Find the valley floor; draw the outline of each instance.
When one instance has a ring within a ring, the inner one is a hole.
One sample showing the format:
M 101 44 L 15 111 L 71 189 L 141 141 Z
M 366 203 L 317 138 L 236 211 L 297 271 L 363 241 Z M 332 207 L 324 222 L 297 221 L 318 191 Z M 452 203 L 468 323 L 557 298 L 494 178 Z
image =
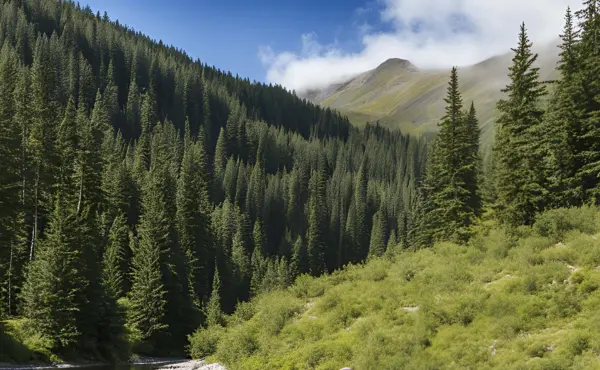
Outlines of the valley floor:
M 233 369 L 363 369 L 600 369 L 600 273 L 600 231 L 598 209 L 584 208 L 552 211 L 541 216 L 533 227 L 523 227 L 510 233 L 497 225 L 482 226 L 467 247 L 445 243 L 426 250 L 398 252 L 394 255 L 359 266 L 353 266 L 323 278 L 300 277 L 291 288 L 262 295 L 250 303 L 241 304 L 235 314 L 228 318 L 227 328 L 215 327 L 201 330 L 194 335 L 191 342 L 192 354 L 197 357 L 207 355 Z

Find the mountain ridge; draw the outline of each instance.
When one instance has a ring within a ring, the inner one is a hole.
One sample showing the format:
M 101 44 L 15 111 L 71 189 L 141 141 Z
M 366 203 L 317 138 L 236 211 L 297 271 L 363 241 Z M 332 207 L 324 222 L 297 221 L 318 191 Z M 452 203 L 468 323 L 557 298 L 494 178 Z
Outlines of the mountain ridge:
M 344 82 L 331 85 L 323 89 L 311 91 L 302 95 L 313 102 L 339 111 L 347 115 L 351 122 L 362 127 L 365 123 L 378 121 L 385 126 L 416 134 L 437 132 L 437 123 L 443 115 L 444 103 L 443 98 L 446 88 L 449 69 L 428 70 L 419 68 L 407 60 L 399 58 L 390 58 L 372 70 L 366 71 Z M 480 118 L 484 146 L 489 146 L 493 133 L 496 102 L 504 96 L 501 91 L 508 82 L 507 72 L 512 60 L 512 52 L 507 52 L 484 60 L 475 64 L 459 68 L 459 77 L 465 105 L 474 100 Z M 538 64 L 541 80 L 553 80 L 556 76 L 555 67 L 558 60 L 558 41 L 539 47 L 535 50 L 539 55 Z

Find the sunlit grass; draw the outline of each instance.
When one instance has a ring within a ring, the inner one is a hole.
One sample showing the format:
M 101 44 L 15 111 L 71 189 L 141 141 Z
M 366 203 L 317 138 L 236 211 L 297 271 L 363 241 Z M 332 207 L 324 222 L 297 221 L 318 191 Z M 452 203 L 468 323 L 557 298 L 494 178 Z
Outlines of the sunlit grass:
M 348 268 L 321 278 L 302 277 L 289 289 L 262 296 L 243 306 L 229 321 L 227 328 L 214 330 L 210 337 L 217 342 L 211 352 L 215 360 L 223 362 L 233 369 L 339 369 L 346 366 L 356 369 L 558 369 L 570 368 L 591 369 L 600 368 L 600 340 L 596 335 L 600 329 L 600 242 L 598 238 L 598 210 L 591 208 L 552 211 L 542 216 L 534 227 L 509 232 L 491 222 L 480 227 L 469 246 L 442 243 L 431 249 L 414 252 L 401 252 L 395 256 Z M 208 337 L 201 331 L 192 337 L 192 349 Z

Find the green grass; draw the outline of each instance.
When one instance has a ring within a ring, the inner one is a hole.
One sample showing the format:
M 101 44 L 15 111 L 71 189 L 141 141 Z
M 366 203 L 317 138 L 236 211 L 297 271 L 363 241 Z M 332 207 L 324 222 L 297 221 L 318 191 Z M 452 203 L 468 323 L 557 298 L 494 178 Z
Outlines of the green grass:
M 533 227 L 524 227 L 510 233 L 492 222 L 480 227 L 468 247 L 444 243 L 427 250 L 404 252 L 360 266 L 353 266 L 322 278 L 300 277 L 291 288 L 265 295 L 245 304 L 229 319 L 226 327 L 199 331 L 192 336 L 190 348 L 196 357 L 208 355 L 234 369 L 339 369 L 347 366 L 355 370 L 369 369 L 600 369 L 600 245 L 599 211 L 593 208 L 554 211 L 544 214 Z

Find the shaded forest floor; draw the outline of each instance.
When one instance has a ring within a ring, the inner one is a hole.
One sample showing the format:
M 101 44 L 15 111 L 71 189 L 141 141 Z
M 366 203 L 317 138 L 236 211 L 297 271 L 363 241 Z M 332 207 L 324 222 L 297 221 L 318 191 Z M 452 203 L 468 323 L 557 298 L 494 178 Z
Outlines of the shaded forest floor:
M 233 369 L 339 369 L 346 366 L 355 369 L 469 369 L 585 369 L 600 368 L 600 266 L 600 235 L 599 210 L 592 208 L 555 210 L 541 215 L 534 226 L 508 231 L 492 222 L 479 227 L 468 247 L 445 243 L 426 250 L 404 251 L 320 278 L 301 276 L 291 288 L 262 295 L 250 302 L 239 305 L 237 312 L 227 318 L 227 326 L 199 330 L 191 339 L 191 353 L 196 357 L 207 355 Z

